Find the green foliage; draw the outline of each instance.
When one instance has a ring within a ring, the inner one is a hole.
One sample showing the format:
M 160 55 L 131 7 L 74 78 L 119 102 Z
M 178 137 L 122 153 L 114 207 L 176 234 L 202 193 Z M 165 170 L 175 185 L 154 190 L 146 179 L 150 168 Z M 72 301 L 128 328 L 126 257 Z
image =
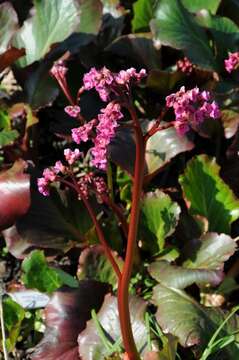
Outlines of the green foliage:
M 17 29 L 18 27 L 18 20 L 17 15 L 14 9 L 10 3 L 11 2 L 5 2 L 1 4 L 0 5 L 0 25 L 1 23 L 0 32 L 0 54 L 4 52 L 7 48 L 12 36 Z
M 49 51 L 52 45 L 62 41 L 68 37 L 76 28 L 79 23 L 79 9 L 74 1 L 70 0 L 53 0 L 51 1 L 44 0 L 40 1 L 35 1 L 35 8 L 36 12 L 32 17 L 25 21 L 20 31 L 17 32 L 12 43 L 18 48 L 26 48 L 26 56 L 19 60 L 18 64 L 22 67 L 26 66 L 44 57 Z M 47 26 L 45 25 L 47 20 Z
M 201 155 L 192 159 L 188 164 L 185 173 L 179 179 L 181 185 L 191 214 L 203 216 L 208 220 L 209 226 L 209 231 L 215 231 L 221 233 L 230 233 L 230 224 L 234 221 L 239 218 L 239 200 L 237 200 L 229 186 L 222 180 L 219 174 L 220 168 L 216 163 L 215 159 L 207 157 L 206 155 Z
M 60 287 L 64 284 L 73 287 L 77 287 L 78 283 L 74 278 L 60 269 L 56 269 L 49 267 L 45 258 L 43 251 L 38 250 L 34 250 L 29 257 L 25 258 L 22 264 L 22 269 L 24 273 L 22 279 L 24 283 L 27 288 L 33 288 L 37 289 L 42 292 L 46 292 L 50 293 L 54 291 Z
M 154 191 L 156 192 L 147 193 L 144 197 L 141 203 L 141 223 L 145 233 L 144 235 L 145 237 L 146 247 L 152 250 L 153 248 L 161 251 L 164 247 L 166 237 L 172 234 L 175 230 L 175 228 L 179 219 L 180 209 L 178 205 L 170 199 L 170 197 L 162 192 L 158 191 Z
M 185 9 L 180 0 L 171 1 L 165 0 L 161 0 L 158 7 L 157 7 L 155 19 L 151 20 L 151 28 L 154 35 L 155 39 L 160 41 L 164 45 L 170 46 L 174 48 L 183 50 L 185 53 L 193 63 L 210 70 L 216 68 L 216 64 L 205 32 L 197 23 L 192 14 L 191 14 Z
M 15 302 L 9 297 L 5 297 L 3 301 L 3 310 L 4 326 L 6 334 L 6 345 L 9 352 L 13 351 L 17 342 L 18 337 L 20 333 L 21 327 L 22 322 L 25 316 L 25 312 L 23 308 Z

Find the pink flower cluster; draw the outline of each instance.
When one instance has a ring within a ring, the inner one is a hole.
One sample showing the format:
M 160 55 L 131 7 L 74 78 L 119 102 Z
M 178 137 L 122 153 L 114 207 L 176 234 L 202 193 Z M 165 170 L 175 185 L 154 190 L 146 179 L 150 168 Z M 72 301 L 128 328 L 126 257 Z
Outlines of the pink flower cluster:
M 106 194 L 108 191 L 108 189 L 104 179 L 102 177 L 98 176 L 93 176 L 95 175 L 91 172 L 83 176 L 79 179 L 78 184 L 80 191 L 80 192 L 84 197 L 88 198 L 89 196 L 90 190 L 92 190 L 98 195 Z
M 77 105 L 73 105 L 75 106 L 66 106 L 64 109 L 66 113 L 70 116 L 74 118 L 77 118 L 80 113 L 81 110 L 79 106 Z
M 68 70 L 66 66 L 65 66 L 63 61 L 58 61 L 56 62 L 55 62 L 49 73 L 57 79 L 61 79 L 66 77 L 65 76 Z
M 225 67 L 226 71 L 230 73 L 238 67 L 239 63 L 239 52 L 234 52 L 236 53 L 229 53 L 229 58 L 224 61 L 225 65 Z
M 185 91 L 185 87 L 181 87 L 179 91 L 166 97 L 166 105 L 168 108 L 173 107 L 176 119 L 174 123 L 176 129 L 179 135 L 183 135 L 191 129 L 189 128 L 197 129 L 200 124 L 207 118 L 211 118 L 215 119 L 220 117 L 220 111 L 218 106 L 215 101 L 211 102 L 211 94 L 207 91 L 202 91 L 201 93 L 198 87 Z
M 90 132 L 95 128 L 96 132 L 96 136 L 92 140 L 94 145 L 91 149 L 91 153 L 93 157 L 92 161 L 92 165 L 100 169 L 105 170 L 107 162 L 107 147 L 112 139 L 115 135 L 115 130 L 118 125 L 118 120 L 122 118 L 123 114 L 121 113 L 121 109 L 119 104 L 115 102 L 111 102 L 103 109 L 101 109 L 101 114 L 98 115 L 98 120 L 93 119 L 88 123 L 78 128 L 72 129 L 72 137 L 74 141 L 78 144 L 83 141 L 84 142 L 88 141 Z
M 120 110 L 120 105 L 117 103 L 111 102 L 103 109 L 101 109 L 101 114 L 98 115 L 98 119 L 99 123 L 96 127 L 96 136 L 93 141 L 95 146 L 91 149 L 91 153 L 93 157 L 92 161 L 92 165 L 100 169 L 105 170 L 107 163 L 107 148 L 111 140 L 115 135 L 115 130 L 118 125 L 117 121 L 123 117 L 123 115 Z
M 84 88 L 88 90 L 95 88 L 98 93 L 100 97 L 103 101 L 109 101 L 109 96 L 111 92 L 117 93 L 117 89 L 118 85 L 128 87 L 131 81 L 139 82 L 142 78 L 146 76 L 146 70 L 142 69 L 137 74 L 136 69 L 132 68 L 125 70 L 123 70 L 118 73 L 114 73 L 105 67 L 99 70 L 92 68 L 89 72 L 85 74 L 83 78 Z
M 57 177 L 58 174 L 65 174 L 67 171 L 67 166 L 63 165 L 61 161 L 57 161 L 53 167 L 44 169 L 43 173 L 43 177 L 39 178 L 38 177 L 37 183 L 39 192 L 45 196 L 49 196 L 49 188 L 51 183 L 56 181 L 60 178 Z M 65 158 L 69 165 L 72 165 L 81 155 L 79 149 L 74 149 L 76 150 L 72 151 L 69 149 L 65 149 L 64 152 Z
M 80 144 L 82 141 L 85 142 L 89 140 L 89 136 L 92 131 L 92 130 L 97 123 L 97 120 L 95 119 L 92 120 L 82 126 L 75 128 L 72 129 L 72 137 L 74 141 L 78 144 Z
M 178 61 L 177 62 L 177 69 L 184 73 L 189 74 L 193 71 L 194 66 L 187 57 L 184 57 L 184 58 Z

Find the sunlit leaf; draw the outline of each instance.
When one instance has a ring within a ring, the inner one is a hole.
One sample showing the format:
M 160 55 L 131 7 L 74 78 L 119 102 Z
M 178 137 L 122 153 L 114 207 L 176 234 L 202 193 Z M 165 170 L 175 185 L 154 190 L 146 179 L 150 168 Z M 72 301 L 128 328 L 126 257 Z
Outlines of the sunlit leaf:
M 22 27 L 14 37 L 13 44 L 18 48 L 26 48 L 26 56 L 18 61 L 18 64 L 23 67 L 32 63 L 44 57 L 49 51 L 53 44 L 63 41 L 72 33 L 73 33 L 79 23 L 79 8 L 74 0 L 50 0 L 52 1 L 45 0 L 35 0 L 35 14 L 30 18 L 25 21 Z
M 209 223 L 209 231 L 215 231 L 221 233 L 230 233 L 230 226 L 232 222 L 239 218 L 239 200 L 234 195 L 232 191 L 226 183 L 221 178 L 219 174 L 220 168 L 216 163 L 214 158 L 210 158 L 205 155 L 195 156 L 191 161 L 188 162 L 184 175 L 181 175 L 179 180 L 183 190 L 189 210 L 192 215 L 198 215 L 206 217 Z
M 18 28 L 18 18 L 16 13 L 11 3 L 9 2 L 5 2 L 1 4 L 0 5 L 0 25 L 1 23 L 0 30 L 0 54 L 4 53 L 7 49 L 10 41 L 13 35 Z
M 179 219 L 180 212 L 180 208 L 177 203 L 172 201 L 170 197 L 164 193 L 160 191 L 154 191 L 146 194 L 143 198 L 141 205 L 141 225 L 144 229 L 146 246 L 150 249 L 154 248 L 157 243 L 158 250 L 162 250 L 165 242 L 165 238 L 170 235 L 175 231 L 176 226 Z
M 213 14 L 215 14 L 221 2 L 221 0 L 209 0 L 211 1 L 205 0 L 182 0 L 183 5 L 190 11 L 192 12 L 196 12 L 203 9 L 208 10 Z
M 216 67 L 215 61 L 204 29 L 199 26 L 193 16 L 183 7 L 181 0 L 167 1 L 169 0 L 161 0 L 155 12 L 155 19 L 151 20 L 151 28 L 156 40 L 160 41 L 163 45 L 170 46 L 184 51 L 186 56 L 195 64 L 207 69 L 215 69 Z

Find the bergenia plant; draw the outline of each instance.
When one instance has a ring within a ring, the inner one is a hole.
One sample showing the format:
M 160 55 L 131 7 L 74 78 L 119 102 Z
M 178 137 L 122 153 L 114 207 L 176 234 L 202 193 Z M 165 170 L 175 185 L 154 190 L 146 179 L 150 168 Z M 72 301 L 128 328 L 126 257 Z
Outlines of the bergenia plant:
M 84 142 L 90 141 L 91 170 L 82 176 L 75 165 L 86 155 L 77 147 L 64 149 L 65 162 L 57 161 L 54 166 L 45 169 L 42 177 L 38 179 L 38 190 L 45 196 L 50 196 L 50 185 L 57 182 L 64 186 L 72 188 L 77 194 L 78 198 L 82 200 L 94 224 L 98 238 L 118 278 L 118 288 L 117 293 L 119 317 L 121 330 L 125 352 L 125 359 L 134 360 L 141 359 L 136 347 L 130 319 L 129 300 L 129 287 L 137 242 L 141 199 L 143 194 L 143 188 L 145 169 L 145 153 L 147 142 L 155 133 L 174 126 L 180 137 L 191 130 L 197 131 L 205 119 L 216 119 L 220 117 L 220 109 L 208 91 L 200 91 L 198 87 L 186 91 L 184 86 L 177 93 L 167 96 L 166 100 L 165 109 L 148 131 L 144 132 L 133 99 L 132 94 L 134 87 L 139 85 L 147 75 L 145 68 L 137 72 L 135 68 L 131 68 L 114 73 L 105 67 L 99 69 L 93 68 L 83 76 L 83 85 L 79 90 L 75 101 L 70 93 L 66 78 L 67 68 L 63 62 L 56 62 L 51 71 L 71 105 L 65 107 L 65 112 L 72 117 L 79 120 L 79 127 L 72 128 L 72 138 L 73 144 L 80 145 Z M 109 165 L 108 148 L 111 141 L 116 135 L 118 129 L 125 126 L 130 127 L 134 133 L 136 151 L 133 177 L 132 204 L 128 223 L 121 210 L 111 199 L 103 175 Z M 121 270 L 105 237 L 94 210 L 89 200 L 89 194 L 93 194 L 112 209 L 118 218 L 127 239 L 126 253 L 122 269 Z M 106 105 L 101 110 L 97 117 L 86 121 L 80 111 L 80 98 L 83 93 L 94 88 Z M 161 125 L 166 109 L 174 109 L 173 119 Z M 124 112 L 130 113 L 130 122 L 124 122 Z

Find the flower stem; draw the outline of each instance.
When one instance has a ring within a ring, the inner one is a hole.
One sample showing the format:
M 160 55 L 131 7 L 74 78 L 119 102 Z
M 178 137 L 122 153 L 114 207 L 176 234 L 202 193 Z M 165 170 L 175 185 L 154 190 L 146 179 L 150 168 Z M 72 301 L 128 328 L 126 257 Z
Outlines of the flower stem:
M 89 201 L 88 200 L 81 192 L 77 183 L 73 176 L 72 177 L 73 183 L 67 180 L 58 178 L 58 180 L 76 191 L 80 196 L 84 204 L 87 209 L 90 216 L 95 227 L 97 235 L 102 246 L 104 250 L 105 254 L 107 258 L 111 264 L 115 272 L 119 279 L 121 278 L 121 273 L 118 265 L 113 255 L 112 254 L 111 250 L 108 246 L 107 242 L 106 242 L 104 234 L 98 221 L 93 209 L 92 208 Z
M 134 174 L 134 178 L 132 200 L 128 238 L 125 261 L 122 273 L 122 276 L 119 282 L 118 295 L 118 306 L 121 330 L 124 346 L 129 360 L 139 360 L 140 356 L 137 350 L 134 339 L 130 320 L 129 299 L 129 284 L 132 271 L 134 255 L 136 245 L 140 208 L 140 199 L 142 190 L 144 173 L 145 155 L 145 144 L 142 132 L 134 107 L 131 105 L 129 109 L 134 125 L 136 140 L 136 154 Z

